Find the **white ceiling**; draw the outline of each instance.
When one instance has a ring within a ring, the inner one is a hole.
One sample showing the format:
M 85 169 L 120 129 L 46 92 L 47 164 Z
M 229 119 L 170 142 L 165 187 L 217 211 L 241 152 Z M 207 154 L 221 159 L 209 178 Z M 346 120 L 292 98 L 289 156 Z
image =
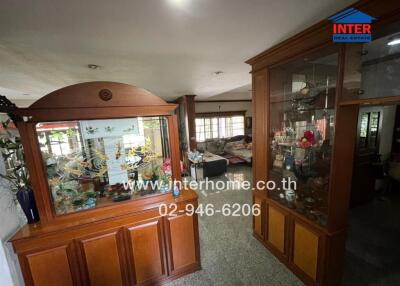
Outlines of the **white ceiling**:
M 36 99 L 56 89 L 75 83 L 96 80 L 104 80 L 122 82 L 140 86 L 168 100 L 174 99 L 184 94 L 198 94 L 198 100 L 217 95 L 242 87 L 246 90 L 250 89 L 250 68 L 244 61 L 281 41 L 354 2 L 350 0 L 205 0 L 67 0 L 37 0 L 33 1 L 11 0 L 2 0 L 0 6 L 0 93 L 14 99 Z M 88 63 L 100 65 L 102 69 L 92 70 L 87 68 Z M 216 76 L 215 71 L 224 71 Z

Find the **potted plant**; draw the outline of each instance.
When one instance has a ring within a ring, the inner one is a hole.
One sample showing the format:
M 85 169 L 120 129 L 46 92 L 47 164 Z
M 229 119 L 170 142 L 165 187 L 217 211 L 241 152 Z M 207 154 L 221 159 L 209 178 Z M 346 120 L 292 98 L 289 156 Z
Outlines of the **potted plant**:
M 19 136 L 17 130 L 12 130 L 9 128 L 12 121 L 9 119 L 2 123 L 3 131 L 0 135 L 0 145 L 1 153 L 6 165 L 6 174 L 0 174 L 0 177 L 6 180 L 10 183 L 10 187 L 13 194 L 21 206 L 22 209 L 27 218 L 29 224 L 35 223 L 39 221 L 39 216 L 32 189 L 28 171 L 25 161 L 23 147 Z

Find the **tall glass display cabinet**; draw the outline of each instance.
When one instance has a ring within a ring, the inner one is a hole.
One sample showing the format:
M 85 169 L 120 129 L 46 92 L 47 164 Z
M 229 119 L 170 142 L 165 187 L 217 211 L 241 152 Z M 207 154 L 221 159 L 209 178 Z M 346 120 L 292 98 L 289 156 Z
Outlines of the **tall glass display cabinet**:
M 278 258 L 307 285 L 341 285 L 344 258 L 350 196 L 352 187 L 354 156 L 356 143 L 359 106 L 371 104 L 384 104 L 400 101 L 398 90 L 397 48 L 388 43 L 397 39 L 399 28 L 400 3 L 393 1 L 368 0 L 355 3 L 353 7 L 377 19 L 372 25 L 374 42 L 364 44 L 345 44 L 332 42 L 332 22 L 324 20 L 248 60 L 252 68 L 253 110 L 253 203 L 263 206 L 261 214 L 253 217 L 253 234 L 264 246 Z
M 197 195 L 191 189 L 182 189 L 178 192 L 171 192 L 174 187 L 172 180 L 180 181 L 181 175 L 178 130 L 175 112 L 177 105 L 171 104 L 143 89 L 124 84 L 109 82 L 89 82 L 66 87 L 46 95 L 27 108 L 10 108 L 10 115 L 19 129 L 41 222 L 24 226 L 10 239 L 18 256 L 26 285 L 140 285 L 158 284 L 200 269 L 200 256 L 197 216 L 186 212 L 187 206 L 197 207 Z M 171 206 L 176 212 L 159 212 L 162 205 Z
M 338 63 L 338 51 L 325 49 L 320 51 L 275 67 L 270 69 L 269 142 L 270 152 L 268 169 L 269 179 L 277 183 L 276 188 L 269 190 L 269 197 L 276 202 L 296 212 L 305 218 L 322 227 L 327 226 L 328 199 L 332 148 L 335 131 L 335 104 Z

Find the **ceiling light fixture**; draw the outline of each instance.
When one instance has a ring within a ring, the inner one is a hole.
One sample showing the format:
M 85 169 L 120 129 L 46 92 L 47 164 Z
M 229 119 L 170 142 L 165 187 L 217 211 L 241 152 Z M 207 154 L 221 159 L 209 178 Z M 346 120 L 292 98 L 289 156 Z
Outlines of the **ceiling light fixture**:
M 389 39 L 389 43 L 388 41 L 387 45 L 391 46 L 395 45 L 400 44 L 400 35 L 395 35 L 397 36 L 391 37 Z
M 87 65 L 89 69 L 91 69 L 96 70 L 101 68 L 101 66 L 94 64 L 89 64 Z
M 183 6 L 187 0 L 168 0 L 169 3 L 176 6 Z

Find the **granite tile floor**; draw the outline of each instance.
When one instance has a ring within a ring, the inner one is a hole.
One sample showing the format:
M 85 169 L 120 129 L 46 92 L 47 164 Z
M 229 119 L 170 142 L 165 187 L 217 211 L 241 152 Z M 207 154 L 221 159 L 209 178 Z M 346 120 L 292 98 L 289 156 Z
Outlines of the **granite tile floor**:
M 372 202 L 350 210 L 348 238 L 346 248 L 346 257 L 343 284 L 347 286 L 368 285 L 400 285 L 400 194 L 399 189 L 394 189 L 391 193 L 375 198 Z
M 167 284 L 168 286 L 225 285 L 304 285 L 295 276 L 257 241 L 252 235 L 252 217 L 224 217 L 221 213 L 213 216 L 199 216 L 199 223 L 201 254 L 202 270 L 193 273 Z M 342 286 L 373 285 L 400 285 L 400 192 L 395 189 L 393 193 L 378 197 L 370 203 L 350 210 L 348 238 L 346 248 L 345 266 Z M 237 190 L 213 191 L 200 190 L 199 195 L 199 203 L 206 204 L 213 204 L 216 209 L 221 209 L 223 204 L 228 203 L 251 204 L 251 191 Z M 251 167 L 244 165 L 229 166 L 227 173 L 222 176 L 213 178 L 214 182 L 218 180 L 228 181 L 239 180 L 252 180 Z
M 219 214 L 212 216 L 199 216 L 199 227 L 202 270 L 193 273 L 167 284 L 168 286 L 224 285 L 302 285 L 304 284 L 258 242 L 252 235 L 252 216 L 231 217 Z M 213 204 L 215 209 L 221 209 L 224 203 L 252 204 L 251 190 L 229 190 L 219 191 L 209 190 L 198 191 L 200 204 Z M 228 166 L 228 172 L 222 176 L 213 178 L 212 181 L 221 180 L 252 180 L 251 167 L 244 165 Z

